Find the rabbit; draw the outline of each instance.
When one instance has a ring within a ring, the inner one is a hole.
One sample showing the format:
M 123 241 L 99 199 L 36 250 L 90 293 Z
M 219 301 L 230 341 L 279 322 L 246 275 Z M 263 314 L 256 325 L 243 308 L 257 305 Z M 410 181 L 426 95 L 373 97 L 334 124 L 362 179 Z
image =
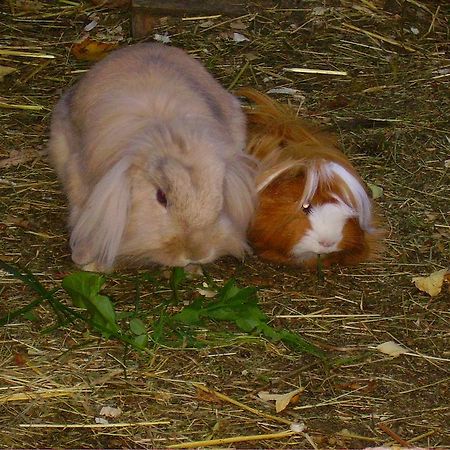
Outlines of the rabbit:
M 362 180 L 346 156 L 337 148 L 335 138 L 302 121 L 289 109 L 254 89 L 246 88 L 236 93 L 254 102 L 255 106 L 247 109 L 248 135 L 247 152 L 261 161 L 261 169 L 256 176 L 259 201 L 248 233 L 250 244 L 262 258 L 278 263 L 305 266 L 315 270 L 319 263 L 328 266 L 332 264 L 351 265 L 377 258 L 380 254 L 383 231 L 379 228 L 379 217 L 373 210 L 373 205 Z
M 207 263 L 227 254 L 242 257 L 249 249 L 246 238 L 246 229 L 254 211 L 256 192 L 254 175 L 255 164 L 244 151 L 246 140 L 246 119 L 238 99 L 226 91 L 201 64 L 181 49 L 155 43 L 141 43 L 115 50 L 92 67 L 79 82 L 65 93 L 54 108 L 50 130 L 49 157 L 65 189 L 69 204 L 70 243 L 73 261 L 88 270 L 109 271 L 119 265 L 151 265 L 182 266 Z

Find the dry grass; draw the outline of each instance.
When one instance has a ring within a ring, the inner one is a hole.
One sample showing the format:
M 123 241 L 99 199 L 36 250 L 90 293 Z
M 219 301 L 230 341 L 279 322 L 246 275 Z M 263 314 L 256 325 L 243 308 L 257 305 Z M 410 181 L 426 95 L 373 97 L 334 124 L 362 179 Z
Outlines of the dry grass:
M 263 306 L 276 325 L 298 332 L 328 351 L 334 363 L 327 364 L 259 339 L 237 338 L 199 350 L 158 348 L 148 357 L 125 351 L 118 342 L 104 341 L 75 326 L 46 333 L 41 331 L 53 321 L 52 311 L 42 306 L 37 310 L 39 322 L 19 320 L 0 329 L 0 447 L 37 447 L 162 447 L 212 439 L 235 438 L 234 443 L 220 441 L 216 444 L 249 447 L 359 448 L 390 443 L 428 447 L 450 447 L 448 424 L 449 338 L 448 295 L 444 292 L 431 300 L 416 290 L 410 278 L 449 266 L 449 174 L 444 162 L 449 160 L 450 75 L 448 9 L 443 2 L 403 0 L 317 1 L 303 1 L 300 8 L 278 8 L 232 20 L 221 18 L 197 20 L 166 19 L 156 32 L 170 34 L 173 43 L 199 57 L 226 87 L 250 85 L 263 90 L 279 87 L 296 89 L 295 95 L 283 96 L 302 115 L 338 131 L 347 153 L 368 182 L 384 187 L 384 195 L 378 202 L 389 231 L 383 260 L 351 269 L 336 268 L 325 272 L 325 281 L 293 268 L 275 267 L 249 257 L 244 265 L 228 258 L 207 268 L 217 281 L 235 277 L 241 285 L 258 285 Z M 0 83 L 0 257 L 28 268 L 47 286 L 57 285 L 63 274 L 74 270 L 69 257 L 65 227 L 66 205 L 53 171 L 48 167 L 44 153 L 51 109 L 60 93 L 91 65 L 70 56 L 70 47 L 95 15 L 99 24 L 90 34 L 123 35 L 129 43 L 128 13 L 110 12 L 73 1 L 37 2 L 10 0 L 0 6 L 0 65 L 17 69 Z M 32 297 L 28 289 L 16 280 L 1 273 L 0 315 L 26 305 Z M 277 415 L 272 405 L 257 399 L 258 391 L 287 392 L 302 386 L 306 388 L 298 404 Z M 135 296 L 132 273 L 111 278 L 108 287 L 120 310 L 129 308 Z M 394 359 L 373 350 L 377 343 L 395 339 L 417 353 L 439 359 L 403 355 Z M 141 301 L 149 316 L 167 292 L 150 284 L 141 286 Z M 104 426 L 95 423 L 102 405 L 121 407 L 122 415 Z M 343 74 L 292 72 L 292 68 L 347 72 Z M 227 396 L 220 398 L 199 388 L 198 381 Z M 305 423 L 307 432 L 292 433 L 290 422 Z M 250 39 L 236 44 L 230 37 L 236 31 Z

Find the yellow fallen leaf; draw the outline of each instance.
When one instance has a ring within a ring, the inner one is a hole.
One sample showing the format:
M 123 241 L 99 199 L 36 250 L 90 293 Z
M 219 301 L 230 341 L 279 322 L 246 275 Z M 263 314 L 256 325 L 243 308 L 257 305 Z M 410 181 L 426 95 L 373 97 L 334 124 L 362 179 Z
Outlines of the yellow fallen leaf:
M 101 59 L 107 55 L 112 49 L 116 48 L 118 44 L 115 42 L 100 42 L 87 37 L 81 41 L 74 43 L 71 49 L 71 53 L 74 55 L 77 60 L 90 61 L 97 61 Z
M 0 66 L 0 82 L 2 82 L 5 76 L 15 71 L 16 71 L 16 69 L 11 67 L 5 66 Z
M 299 395 L 303 392 L 305 388 L 300 388 L 284 394 L 272 394 L 266 391 L 262 391 L 258 393 L 259 398 L 265 401 L 275 400 L 275 404 L 276 412 L 282 411 L 291 403 L 295 403 L 298 399 Z
M 395 357 L 408 352 L 408 350 L 400 345 L 396 343 L 393 341 L 387 341 L 387 342 L 380 344 L 375 348 L 382 353 Z
M 448 269 L 443 269 L 438 271 L 437 271 L 426 277 L 413 277 L 412 281 L 419 290 L 427 293 L 433 297 L 439 294 L 441 291 L 444 279 L 448 273 Z

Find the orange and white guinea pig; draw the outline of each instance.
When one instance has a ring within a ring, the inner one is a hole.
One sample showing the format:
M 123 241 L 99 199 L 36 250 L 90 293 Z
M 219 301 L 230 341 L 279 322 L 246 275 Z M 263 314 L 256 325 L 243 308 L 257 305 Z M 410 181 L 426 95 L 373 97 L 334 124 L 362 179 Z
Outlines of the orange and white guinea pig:
M 308 266 L 314 268 L 320 260 L 324 267 L 334 263 L 350 265 L 373 259 L 379 254 L 381 233 L 377 225 L 378 221 L 373 212 L 373 205 L 362 180 L 346 156 L 337 148 L 335 138 L 298 119 L 291 109 L 276 102 L 260 92 L 249 88 L 240 90 L 238 94 L 253 102 L 255 106 L 247 109 L 248 139 L 247 152 L 262 162 L 257 179 L 259 203 L 248 233 L 251 245 L 262 258 L 279 263 Z

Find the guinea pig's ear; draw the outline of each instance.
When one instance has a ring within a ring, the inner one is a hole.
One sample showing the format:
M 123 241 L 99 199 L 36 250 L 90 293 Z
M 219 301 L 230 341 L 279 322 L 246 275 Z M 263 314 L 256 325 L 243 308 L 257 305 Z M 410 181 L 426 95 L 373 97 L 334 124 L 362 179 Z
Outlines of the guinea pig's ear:
M 314 162 L 307 170 L 305 188 L 301 200 L 301 204 L 305 203 L 309 203 L 319 187 L 332 190 L 330 191 L 336 199 L 350 206 L 356 211 L 361 228 L 366 231 L 372 232 L 372 206 L 371 201 L 363 184 L 358 175 L 342 165 L 333 161 L 322 160 Z
M 127 172 L 131 164 L 131 157 L 125 156 L 107 171 L 94 188 L 73 227 L 71 234 L 70 243 L 72 250 L 72 258 L 75 263 L 82 266 L 92 263 L 103 270 L 111 269 L 117 256 L 127 220 L 130 203 L 130 186 Z
M 337 185 L 338 189 L 337 195 L 346 203 L 352 206 L 357 211 L 360 225 L 363 230 L 370 232 L 374 231 L 372 227 L 372 206 L 370 198 L 365 188 L 361 179 L 356 175 L 341 165 L 336 163 L 329 163 L 329 169 L 331 173 L 338 181 Z

